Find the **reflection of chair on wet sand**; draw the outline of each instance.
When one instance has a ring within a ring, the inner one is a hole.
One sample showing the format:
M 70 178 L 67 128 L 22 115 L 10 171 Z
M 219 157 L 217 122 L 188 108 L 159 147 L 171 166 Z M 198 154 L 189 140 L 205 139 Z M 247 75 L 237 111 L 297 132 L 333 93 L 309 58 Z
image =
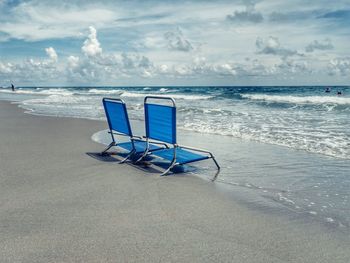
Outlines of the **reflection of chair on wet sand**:
M 159 157 L 166 160 L 170 161 L 170 166 L 160 175 L 165 175 L 176 165 L 180 165 L 199 161 L 212 158 L 219 171 L 220 168 L 212 153 L 208 151 L 185 146 L 181 146 L 177 144 L 176 133 L 176 107 L 175 102 L 172 98 L 168 97 L 147 96 L 144 100 L 145 119 L 146 129 L 146 150 L 139 160 L 149 154 Z M 152 151 L 152 144 L 162 142 L 170 145 L 170 147 L 162 149 L 156 151 Z M 170 105 L 159 104 L 153 103 L 149 103 L 150 100 L 164 101 L 172 103 Z
M 108 150 L 114 147 L 120 147 L 129 152 L 127 155 L 120 163 L 123 163 L 135 154 L 139 154 L 144 153 L 146 150 L 151 151 L 162 149 L 164 148 L 155 144 L 150 144 L 142 139 L 141 137 L 135 136 L 133 135 L 130 124 L 127 111 L 126 106 L 123 100 L 119 99 L 103 98 L 103 104 L 108 123 L 112 141 L 101 153 L 103 155 L 108 155 Z M 115 135 L 125 136 L 130 138 L 130 141 L 126 142 L 117 142 Z

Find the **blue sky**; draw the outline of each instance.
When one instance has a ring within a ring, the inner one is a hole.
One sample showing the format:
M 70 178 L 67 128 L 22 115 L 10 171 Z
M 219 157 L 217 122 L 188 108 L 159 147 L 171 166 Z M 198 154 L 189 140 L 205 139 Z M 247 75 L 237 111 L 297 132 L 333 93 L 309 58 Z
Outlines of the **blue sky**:
M 100 1 L 8 1 L 0 0 L 0 86 L 8 86 L 11 80 L 18 85 L 38 86 L 47 85 L 90 85 L 294 85 L 348 85 L 350 80 L 350 4 L 349 0 L 327 1 L 323 0 L 315 1 L 246 0 L 216 1 Z

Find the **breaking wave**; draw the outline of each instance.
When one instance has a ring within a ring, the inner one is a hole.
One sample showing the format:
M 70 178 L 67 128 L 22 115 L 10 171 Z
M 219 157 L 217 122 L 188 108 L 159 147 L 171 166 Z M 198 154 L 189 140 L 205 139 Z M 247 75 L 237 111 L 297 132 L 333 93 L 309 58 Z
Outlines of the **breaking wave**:
M 88 92 L 89 94 L 104 95 L 119 95 L 123 93 L 123 91 L 122 90 L 108 89 L 109 90 L 105 89 L 89 89 Z
M 254 94 L 242 94 L 241 97 L 246 99 L 262 101 L 271 102 L 283 103 L 298 104 L 331 104 L 346 105 L 350 105 L 350 97 L 334 96 L 296 96 L 288 95 L 284 96 L 276 95 Z
M 213 98 L 213 96 L 199 95 L 195 95 L 177 94 L 171 94 L 165 95 L 154 93 L 155 94 L 145 93 L 138 93 L 128 92 L 124 92 L 119 96 L 123 97 L 138 98 L 143 98 L 146 96 L 152 96 L 167 97 L 171 97 L 175 99 L 190 100 L 206 100 L 212 98 Z
M 349 120 L 350 106 L 349 88 L 341 88 L 344 95 L 338 96 L 334 93 L 325 95 L 323 87 L 281 87 L 242 87 L 238 88 L 188 87 L 136 87 L 132 88 L 124 87 L 94 87 L 34 88 L 18 88 L 15 93 L 8 89 L 0 89 L 0 98 L 17 101 L 20 106 L 34 114 L 100 119 L 104 119 L 104 114 L 101 99 L 106 96 L 123 98 L 127 104 L 130 118 L 136 120 L 143 120 L 143 98 L 148 95 L 167 97 L 173 97 L 176 101 L 178 112 L 178 127 L 182 129 L 205 133 L 229 136 L 271 144 L 275 144 L 306 151 L 341 158 L 350 159 L 350 124 Z

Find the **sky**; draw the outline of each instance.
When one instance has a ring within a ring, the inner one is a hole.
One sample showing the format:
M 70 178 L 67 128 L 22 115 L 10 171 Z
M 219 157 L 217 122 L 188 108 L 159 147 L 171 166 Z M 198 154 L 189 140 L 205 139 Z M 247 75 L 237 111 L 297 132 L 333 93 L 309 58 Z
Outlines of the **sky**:
M 144 86 L 148 85 L 157 86 L 200 86 L 295 85 L 350 85 L 350 0 L 328 1 L 293 0 L 288 1 L 274 0 L 188 1 L 164 0 L 94 1 L 0 0 L 0 86 L 8 86 L 12 82 L 19 86 Z

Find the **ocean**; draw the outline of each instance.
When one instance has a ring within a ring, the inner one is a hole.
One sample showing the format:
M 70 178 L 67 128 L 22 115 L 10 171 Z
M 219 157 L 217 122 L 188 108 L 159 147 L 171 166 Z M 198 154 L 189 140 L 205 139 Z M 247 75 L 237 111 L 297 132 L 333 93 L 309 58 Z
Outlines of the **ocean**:
M 349 200 L 350 178 L 350 87 L 331 87 L 330 92 L 325 92 L 326 87 L 296 87 L 61 87 L 52 88 L 40 87 L 19 88 L 14 92 L 4 88 L 0 89 L 0 99 L 13 101 L 30 114 L 64 117 L 83 118 L 105 120 L 101 99 L 105 97 L 119 97 L 126 101 L 131 121 L 138 127 L 138 131 L 142 133 L 143 107 L 143 98 L 147 95 L 172 96 L 177 102 L 177 123 L 181 140 L 186 144 L 213 150 L 223 168 L 216 181 L 239 191 L 241 200 L 259 206 L 286 209 L 292 213 L 309 216 L 326 224 L 344 229 L 350 229 L 350 207 Z M 193 170 L 190 166 L 189 171 L 199 175 L 204 174 L 209 176 L 216 170 L 206 162 Z M 105 131 L 93 136 L 105 144 L 107 139 Z

